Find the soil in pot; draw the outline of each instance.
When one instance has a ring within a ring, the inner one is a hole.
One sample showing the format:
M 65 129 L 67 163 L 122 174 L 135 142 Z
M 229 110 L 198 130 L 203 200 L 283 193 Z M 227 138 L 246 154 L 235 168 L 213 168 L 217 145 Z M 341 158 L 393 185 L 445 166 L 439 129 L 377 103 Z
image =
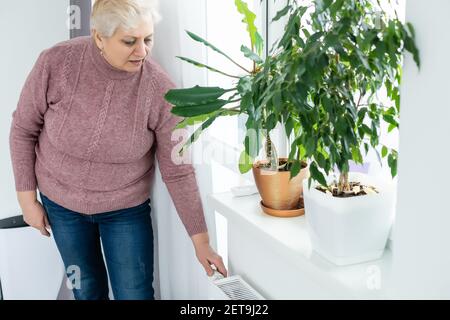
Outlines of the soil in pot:
M 378 193 L 375 187 L 363 185 L 359 182 L 349 182 L 349 189 L 339 192 L 339 189 L 336 183 L 333 184 L 327 187 L 321 186 L 317 186 L 316 189 L 324 193 L 329 194 L 335 197 L 345 198 L 352 197 L 374 194 Z

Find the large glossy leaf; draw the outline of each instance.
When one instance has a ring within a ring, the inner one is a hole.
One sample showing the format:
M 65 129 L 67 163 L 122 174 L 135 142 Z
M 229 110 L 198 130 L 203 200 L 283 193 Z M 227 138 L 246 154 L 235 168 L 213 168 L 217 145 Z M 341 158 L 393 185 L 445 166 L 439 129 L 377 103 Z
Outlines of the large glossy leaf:
M 241 174 L 244 174 L 249 171 L 252 167 L 253 163 L 253 159 L 247 154 L 245 150 L 243 150 L 240 155 L 239 160 L 239 170 Z
M 240 112 L 237 111 L 225 109 L 220 109 L 211 113 L 185 118 L 177 124 L 176 128 L 178 129 L 187 127 L 188 126 L 198 125 L 198 124 L 202 123 L 212 117 L 221 116 L 229 116 L 236 115 Z
M 244 53 L 245 57 L 246 57 L 252 60 L 257 63 L 262 63 L 263 61 L 260 57 L 249 48 L 243 45 L 241 47 L 241 51 Z
M 205 103 L 217 100 L 220 97 L 227 92 L 232 90 L 226 90 L 222 88 L 218 87 L 204 87 L 196 86 L 191 88 L 175 89 L 169 90 L 165 96 L 165 99 L 172 104 L 176 106 L 179 105 L 183 106 L 204 104 Z
M 263 40 L 261 36 L 258 32 L 255 24 L 256 16 L 248 7 L 247 3 L 242 0 L 235 0 L 235 4 L 238 10 L 244 17 L 243 22 L 247 24 L 247 29 L 249 33 L 251 41 L 251 45 L 256 51 L 258 55 L 262 55 L 263 49 Z
M 192 117 L 185 118 L 177 124 L 176 129 L 180 129 L 184 128 L 188 126 L 192 126 L 203 122 L 210 118 L 214 113 L 215 112 L 211 113 L 210 113 Z
M 190 117 L 197 116 L 205 114 L 210 113 L 219 109 L 229 103 L 229 101 L 227 100 L 222 100 L 220 99 L 215 101 L 197 105 L 180 106 L 176 106 L 172 108 L 171 112 L 174 114 L 185 117 Z

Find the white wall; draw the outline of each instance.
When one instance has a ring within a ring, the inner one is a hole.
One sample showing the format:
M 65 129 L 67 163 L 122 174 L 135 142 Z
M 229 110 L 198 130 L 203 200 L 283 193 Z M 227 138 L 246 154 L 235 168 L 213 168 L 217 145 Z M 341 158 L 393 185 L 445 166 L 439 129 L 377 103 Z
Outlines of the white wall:
M 3 1 L 0 10 L 0 39 L 2 39 L 0 47 L 0 105 L 1 109 L 0 126 L 0 179 L 0 201 L 1 205 L 0 218 L 21 214 L 17 203 L 9 149 L 9 134 L 12 113 L 16 107 L 21 90 L 27 76 L 35 62 L 40 52 L 58 42 L 69 38 L 69 30 L 66 25 L 67 15 L 66 11 L 69 5 L 69 0 L 42 0 L 38 1 L 30 0 Z
M 422 63 L 419 73 L 409 55 L 406 60 L 402 90 L 399 166 L 399 183 L 397 212 L 393 248 L 394 257 L 393 272 L 394 285 L 392 289 L 395 297 L 404 298 L 450 298 L 450 218 L 448 181 L 450 177 L 447 164 L 450 154 L 449 144 L 450 130 L 450 79 L 450 62 L 448 58 L 450 50 L 450 21 L 447 16 L 450 11 L 450 0 L 435 0 L 429 1 L 409 0 L 406 9 L 406 19 L 415 26 Z

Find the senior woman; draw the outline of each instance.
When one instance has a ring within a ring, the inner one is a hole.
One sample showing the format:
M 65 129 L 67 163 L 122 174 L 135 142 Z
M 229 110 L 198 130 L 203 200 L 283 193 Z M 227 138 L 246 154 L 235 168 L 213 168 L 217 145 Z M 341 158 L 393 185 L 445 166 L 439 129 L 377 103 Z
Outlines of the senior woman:
M 77 38 L 59 43 L 41 53 L 26 81 L 13 117 L 10 135 L 10 147 L 17 194 L 25 221 L 46 236 L 50 236 L 50 227 L 69 276 L 80 275 L 73 283 L 73 292 L 76 299 L 108 299 L 108 274 L 115 299 L 154 299 L 153 278 L 153 234 L 150 214 L 151 204 L 150 196 L 155 154 L 158 160 L 161 174 L 187 232 L 192 239 L 196 255 L 208 275 L 213 275 L 213 264 L 223 275 L 227 273 L 221 258 L 209 245 L 209 239 L 194 169 L 191 164 L 179 163 L 172 156 L 179 141 L 172 141 L 172 130 L 181 119 L 170 113 L 171 106 L 163 100 L 165 93 L 174 86 L 167 74 L 149 56 L 153 43 L 153 27 L 158 15 L 152 2 L 135 0 L 96 0 L 91 17 L 91 36 Z M 36 188 L 40 193 L 42 204 L 37 200 Z M 103 247 L 106 267 L 102 254 Z

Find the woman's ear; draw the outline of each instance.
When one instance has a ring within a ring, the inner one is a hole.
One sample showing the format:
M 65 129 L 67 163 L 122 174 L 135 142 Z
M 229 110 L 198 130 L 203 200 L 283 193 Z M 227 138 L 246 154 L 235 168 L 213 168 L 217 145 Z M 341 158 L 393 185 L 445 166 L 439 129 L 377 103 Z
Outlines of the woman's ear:
M 97 47 L 101 50 L 103 50 L 103 42 L 102 38 L 98 32 L 96 31 L 98 30 L 92 29 L 91 33 L 92 33 L 95 43 L 96 41 Z

